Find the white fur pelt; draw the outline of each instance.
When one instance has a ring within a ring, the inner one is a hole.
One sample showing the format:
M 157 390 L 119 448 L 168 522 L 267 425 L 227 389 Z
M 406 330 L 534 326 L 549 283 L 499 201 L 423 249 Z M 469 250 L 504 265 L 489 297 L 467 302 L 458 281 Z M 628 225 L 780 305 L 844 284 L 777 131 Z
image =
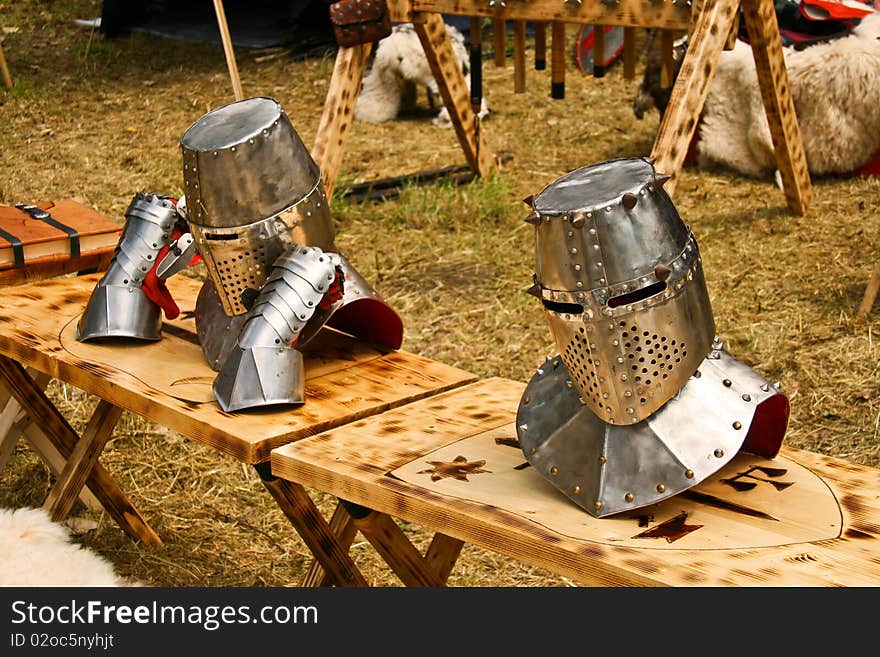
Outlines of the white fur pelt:
M 56 586 L 62 587 L 129 586 L 134 584 L 118 577 L 112 564 L 101 556 L 72 542 L 70 532 L 64 525 L 51 521 L 47 513 L 41 509 L 33 508 L 0 509 L 0 586 L 31 586 L 35 587 Z
M 439 113 L 431 122 L 438 127 L 450 127 L 451 123 L 447 108 L 443 106 L 438 87 L 415 29 L 411 23 L 402 23 L 394 26 L 390 35 L 379 41 L 370 69 L 365 75 L 355 109 L 355 119 L 366 122 L 379 123 L 394 119 L 403 111 L 415 108 L 419 91 L 425 88 L 432 108 L 439 107 Z M 456 27 L 446 24 L 447 30 L 455 57 L 459 63 L 469 89 L 469 61 L 464 37 Z M 479 115 L 481 119 L 488 117 L 488 108 L 484 97 Z
M 800 50 L 784 48 L 787 72 L 809 171 L 813 175 L 851 173 L 867 162 L 880 148 L 880 12 L 864 17 L 850 35 Z M 773 144 L 758 85 L 752 52 L 748 45 L 738 41 L 732 51 L 723 52 L 704 105 L 697 147 L 699 167 L 710 168 L 721 165 L 754 177 L 771 177 L 776 167 Z

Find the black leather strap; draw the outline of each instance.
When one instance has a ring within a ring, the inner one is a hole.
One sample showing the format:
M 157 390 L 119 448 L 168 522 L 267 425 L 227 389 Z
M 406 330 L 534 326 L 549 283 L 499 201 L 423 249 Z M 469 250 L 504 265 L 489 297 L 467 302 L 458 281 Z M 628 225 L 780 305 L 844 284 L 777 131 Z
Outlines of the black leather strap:
M 27 213 L 33 218 L 44 222 L 64 232 L 69 236 L 70 242 L 70 253 L 71 257 L 76 258 L 80 257 L 80 242 L 79 235 L 77 230 L 58 221 L 51 216 L 49 212 L 32 205 L 22 204 L 16 204 L 16 207 Z
M 19 268 L 24 266 L 24 258 L 23 243 L 19 238 L 0 228 L 0 237 L 2 237 L 10 243 L 13 249 L 14 267 Z

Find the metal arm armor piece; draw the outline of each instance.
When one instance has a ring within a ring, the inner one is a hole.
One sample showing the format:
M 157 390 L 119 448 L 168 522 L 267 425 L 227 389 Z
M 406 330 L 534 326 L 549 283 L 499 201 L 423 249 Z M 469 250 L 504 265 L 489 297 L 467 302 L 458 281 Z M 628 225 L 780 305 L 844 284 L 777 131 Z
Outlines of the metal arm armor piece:
M 205 114 L 188 128 L 181 140 L 187 220 L 209 275 L 198 297 L 195 311 L 197 334 L 207 360 L 216 371 L 228 357 L 253 297 L 264 285 L 277 258 L 295 244 L 317 247 L 328 252 L 336 252 L 334 227 L 320 170 L 276 99 L 256 97 L 230 103 Z M 345 296 L 321 313 L 327 324 L 358 337 L 392 349 L 400 348 L 403 337 L 402 320 L 344 258 L 341 263 L 347 283 Z M 310 334 L 300 337 L 302 344 L 310 338 Z
M 161 339 L 161 308 L 148 298 L 141 288 L 145 277 L 154 265 L 159 252 L 172 241 L 172 229 L 179 216 L 172 202 L 166 197 L 150 193 L 136 193 L 126 212 L 126 221 L 114 254 L 106 272 L 97 284 L 77 325 L 77 340 L 82 341 L 104 338 L 121 337 L 152 341 Z
M 278 258 L 272 268 L 267 280 L 246 316 L 235 343 L 222 365 L 213 385 L 214 394 L 224 411 L 231 412 L 253 407 L 280 404 L 299 404 L 304 402 L 304 369 L 302 355 L 297 347 L 300 333 L 312 318 L 320 302 L 336 279 L 337 256 L 317 248 L 297 245 Z
M 530 380 L 518 407 L 516 424 L 519 443 L 528 462 L 549 482 L 594 517 L 603 517 L 655 503 L 698 484 L 730 461 L 740 450 L 770 458 L 778 454 L 789 420 L 789 399 L 761 376 L 716 345 L 679 393 L 654 414 L 636 424 L 622 426 L 605 423 L 580 401 L 578 392 L 560 356 L 549 359 Z

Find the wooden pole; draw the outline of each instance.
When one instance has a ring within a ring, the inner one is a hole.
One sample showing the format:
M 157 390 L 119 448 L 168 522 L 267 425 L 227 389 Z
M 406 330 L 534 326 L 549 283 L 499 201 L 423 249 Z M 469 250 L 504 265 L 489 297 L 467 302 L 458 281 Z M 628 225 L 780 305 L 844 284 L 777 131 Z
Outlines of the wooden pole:
M 6 87 L 11 89 L 13 85 L 2 48 L 2 42 L 0 42 L 0 77 L 3 83 Z
M 243 93 L 233 49 L 231 38 L 226 20 L 224 8 L 221 0 L 214 0 L 214 6 L 221 35 L 226 60 L 233 87 L 234 95 L 236 101 L 244 99 Z
M 506 21 L 502 18 L 494 18 L 492 22 L 493 28 L 494 56 L 494 63 L 496 67 L 504 67 L 506 63 Z
M 605 77 L 605 62 L 606 56 L 605 52 L 606 48 L 605 29 L 604 25 L 597 24 L 593 26 L 594 37 L 593 52 L 593 76 L 597 78 Z
M 536 70 L 546 70 L 546 21 L 536 21 L 534 24 L 534 37 L 535 59 L 534 66 Z
M 674 82 L 674 33 L 670 30 L 661 30 L 661 88 L 666 89 L 670 88 Z
M 526 36 L 526 24 L 524 20 L 515 20 L 513 25 L 514 29 L 514 93 L 525 93 L 525 58 Z
M 551 26 L 551 96 L 554 99 L 563 99 L 565 96 L 565 40 L 566 24 L 561 21 L 552 21 Z
M 636 27 L 624 27 L 623 75 L 624 79 L 631 80 L 635 78 L 636 64 Z
M 472 110 L 478 115 L 482 105 L 482 29 L 480 17 L 470 17 L 469 41 L 470 81 L 470 94 Z
M 866 287 L 862 301 L 857 312 L 857 317 L 864 317 L 868 315 L 871 310 L 880 290 L 880 260 L 875 265 L 872 274 Z

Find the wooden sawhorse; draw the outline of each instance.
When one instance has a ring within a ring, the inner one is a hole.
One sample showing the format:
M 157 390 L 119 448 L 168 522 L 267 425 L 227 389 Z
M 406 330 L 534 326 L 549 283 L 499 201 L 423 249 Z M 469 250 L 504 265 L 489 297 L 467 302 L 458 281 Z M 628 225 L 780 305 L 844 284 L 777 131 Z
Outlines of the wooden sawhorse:
M 474 381 L 474 374 L 400 350 L 381 349 L 326 327 L 304 349 L 306 380 L 305 404 L 227 414 L 218 406 L 211 387 L 216 374 L 208 365 L 196 336 L 193 311 L 201 281 L 179 275 L 167 283 L 182 312 L 177 319 L 164 323 L 162 340 L 149 343 L 79 343 L 75 338 L 75 326 L 100 275 L 95 274 L 0 289 L 0 379 L 32 422 L 64 458 L 63 468 L 47 498 L 48 509 L 55 520 L 64 517 L 85 485 L 128 535 L 151 545 L 161 540 L 98 460 L 123 410 L 131 412 L 254 467 L 279 506 L 313 554 L 319 558 L 335 584 L 365 585 L 363 578 L 303 488 L 272 476 L 268 462 L 271 450 L 290 441 L 364 419 L 369 416 Z M 100 399 L 92 419 L 79 436 L 40 387 L 44 375 L 72 385 Z M 41 373 L 35 381 L 26 370 Z
M 880 470 L 786 446 L 775 459 L 765 459 L 742 453 L 709 479 L 663 502 L 598 520 L 574 504 L 528 465 L 516 438 L 515 415 L 525 384 L 494 377 L 402 406 L 357 423 L 276 448 L 270 457 L 273 475 L 347 500 L 330 522 L 345 547 L 360 531 L 404 584 L 411 586 L 439 586 L 448 581 L 464 541 L 590 586 L 878 586 L 880 574 Z M 433 540 L 423 556 L 398 526 L 395 517 L 434 533 Z M 322 584 L 320 568 L 314 567 L 311 583 Z M 395 449 L 386 448 L 392 435 Z
M 491 17 L 497 20 L 534 21 L 685 30 L 690 33 L 689 46 L 676 80 L 651 153 L 658 171 L 672 176 L 663 188 L 672 194 L 691 142 L 719 59 L 741 8 L 756 63 L 759 84 L 775 148 L 776 158 L 788 207 L 801 216 L 808 212 L 812 188 L 786 71 L 773 0 L 696 0 L 692 6 L 686 2 L 637 0 L 567 2 L 563 0 L 531 0 L 492 7 L 484 0 L 388 0 L 393 22 L 413 22 L 467 162 L 475 174 L 483 177 L 496 167 L 495 157 L 487 145 L 481 123 L 471 106 L 468 87 L 457 65 L 441 14 Z M 334 185 L 340 170 L 345 139 L 354 118 L 354 109 L 373 44 L 339 48 L 312 153 L 321 167 L 328 196 L 332 196 Z

